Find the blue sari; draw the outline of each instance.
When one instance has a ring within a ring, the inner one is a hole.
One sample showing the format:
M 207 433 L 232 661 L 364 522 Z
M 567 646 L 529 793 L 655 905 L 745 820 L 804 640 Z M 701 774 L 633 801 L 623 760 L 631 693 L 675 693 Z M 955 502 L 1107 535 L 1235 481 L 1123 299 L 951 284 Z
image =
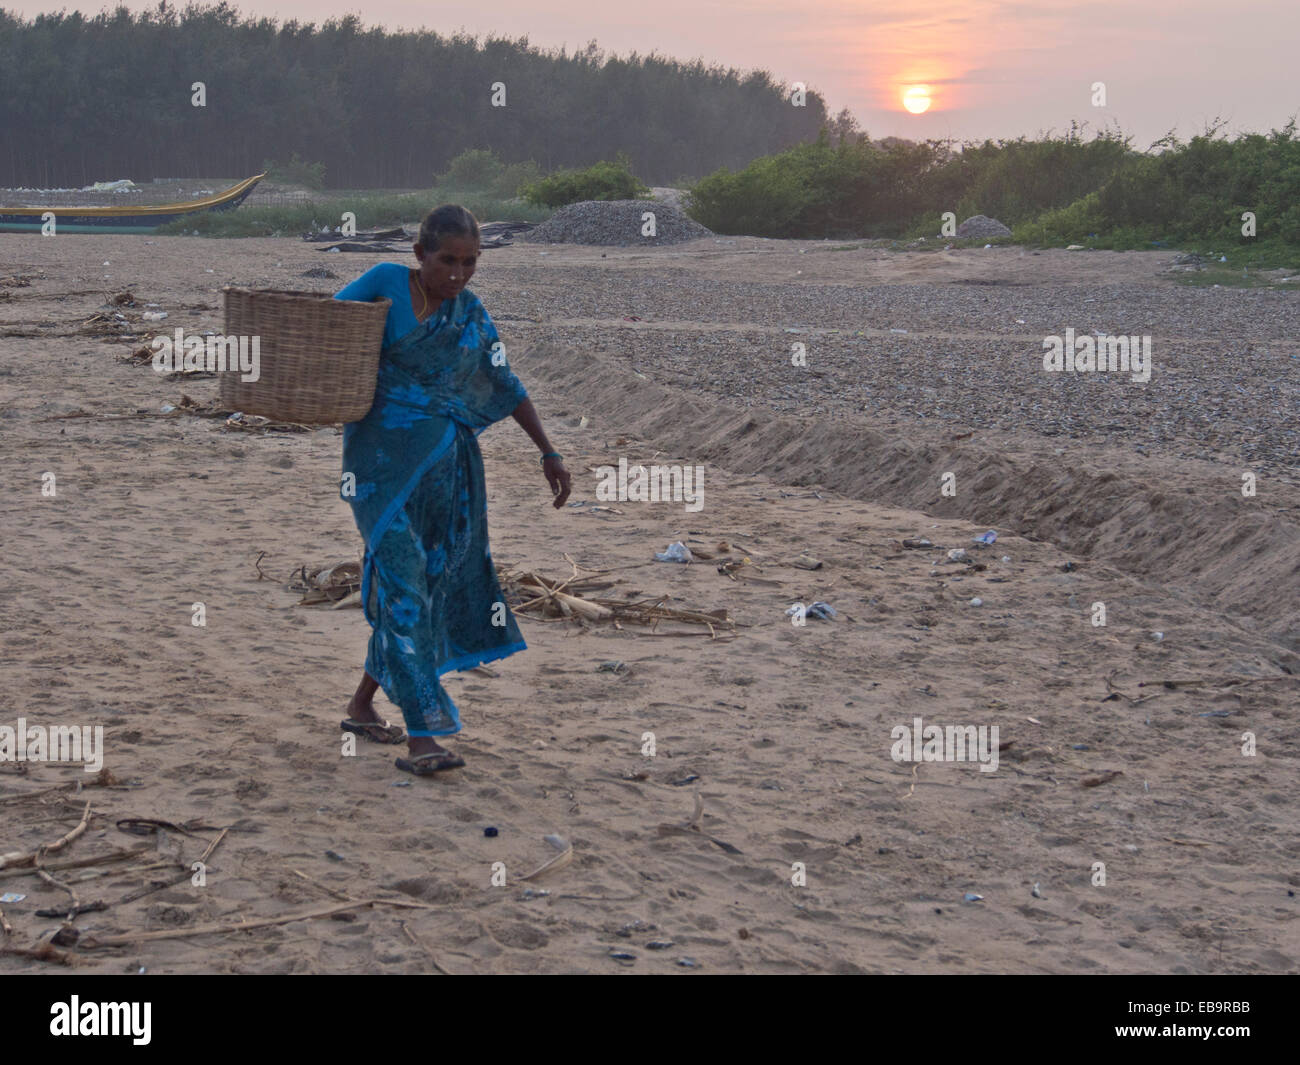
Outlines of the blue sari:
M 364 419 L 344 426 L 342 497 L 348 500 L 365 543 L 361 595 L 365 617 L 372 628 L 365 668 L 402 712 L 410 736 L 442 736 L 460 731 L 459 712 L 438 679 L 448 671 L 468 669 L 527 648 L 502 594 L 489 549 L 484 471 L 477 438 L 486 427 L 510 415 L 528 395 L 505 361 L 495 328 L 479 300 L 467 288 L 423 323 L 416 321 L 406 286 L 407 269 L 384 263 L 340 291 L 336 298 L 371 298 L 379 293 L 393 298 L 373 407 Z

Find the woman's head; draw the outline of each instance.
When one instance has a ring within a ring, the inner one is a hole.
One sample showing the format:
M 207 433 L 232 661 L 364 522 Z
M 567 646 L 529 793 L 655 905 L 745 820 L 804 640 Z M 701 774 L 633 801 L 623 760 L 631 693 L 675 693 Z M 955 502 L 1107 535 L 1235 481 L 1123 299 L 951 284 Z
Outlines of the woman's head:
M 475 270 L 479 254 L 480 228 L 471 212 L 459 205 L 446 204 L 433 209 L 422 221 L 414 251 L 420 263 L 419 271 L 422 283 L 427 291 L 441 299 L 454 298 L 467 284 Z

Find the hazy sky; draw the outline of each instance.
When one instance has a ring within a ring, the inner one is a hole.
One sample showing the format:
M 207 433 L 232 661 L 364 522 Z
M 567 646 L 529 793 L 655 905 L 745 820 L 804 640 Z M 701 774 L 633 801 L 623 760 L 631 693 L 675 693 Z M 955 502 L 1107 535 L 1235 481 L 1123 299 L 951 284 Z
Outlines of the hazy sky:
M 1189 136 L 1218 115 L 1228 120 L 1230 130 L 1265 130 L 1280 126 L 1300 109 L 1296 49 L 1300 39 L 1300 3 L 1291 0 L 913 0 L 661 0 L 656 3 L 514 0 L 456 4 L 432 0 L 373 0 L 362 9 L 352 0 L 268 0 L 234 4 L 244 13 L 319 22 L 355 10 L 368 25 L 528 37 L 535 46 L 580 48 L 593 38 L 607 52 L 655 52 L 683 59 L 701 58 L 741 69 L 764 68 L 785 82 L 801 81 L 824 94 L 831 114 L 847 106 L 873 136 L 981 138 L 1020 135 L 1067 127 L 1072 117 L 1096 126 L 1118 123 L 1141 149 L 1171 128 Z M 93 12 L 105 5 L 65 0 L 0 0 L 0 6 L 27 16 L 67 8 Z M 902 107 L 902 91 L 916 83 L 931 86 L 933 104 L 925 114 L 912 115 Z M 1092 106 L 1094 82 L 1105 84 L 1106 107 Z M 131 1 L 132 10 L 156 6 Z

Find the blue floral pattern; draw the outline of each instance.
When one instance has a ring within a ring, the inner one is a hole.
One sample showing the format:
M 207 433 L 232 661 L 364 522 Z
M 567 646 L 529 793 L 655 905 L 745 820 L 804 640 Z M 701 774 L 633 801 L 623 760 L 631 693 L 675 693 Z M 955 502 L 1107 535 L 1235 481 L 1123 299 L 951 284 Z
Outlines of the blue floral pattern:
M 490 553 L 483 465 L 476 437 L 490 425 L 510 415 L 528 395 L 521 382 L 492 348 L 499 336 L 477 297 L 464 289 L 436 321 L 432 318 L 383 347 L 375 401 L 367 417 L 344 427 L 343 469 L 355 473 L 358 491 L 348 499 L 365 542 L 362 599 L 365 615 L 373 630 L 365 667 L 402 712 L 411 736 L 440 736 L 460 731 L 459 712 L 437 678 L 449 671 L 467 669 L 526 648 L 514 617 L 506 608 L 504 625 L 496 604 L 504 601 Z M 345 298 L 363 298 L 365 276 L 344 289 Z M 409 298 L 400 308 L 396 294 L 391 312 L 410 316 Z

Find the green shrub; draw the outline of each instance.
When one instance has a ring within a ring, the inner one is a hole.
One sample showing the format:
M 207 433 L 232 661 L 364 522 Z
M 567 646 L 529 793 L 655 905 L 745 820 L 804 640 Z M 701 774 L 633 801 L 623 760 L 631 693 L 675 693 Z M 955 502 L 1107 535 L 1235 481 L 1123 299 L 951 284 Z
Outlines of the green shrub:
M 543 176 L 542 168 L 533 159 L 528 161 L 504 166 L 489 190 L 496 196 L 503 199 L 512 199 L 520 197 L 522 188 L 540 181 Z
M 310 163 L 300 159 L 296 151 L 289 162 L 281 164 L 273 160 L 264 161 L 263 168 L 271 182 L 283 184 L 295 184 L 314 189 L 324 189 L 325 166 L 322 162 Z
M 526 184 L 520 192 L 530 203 L 555 208 L 586 200 L 621 200 L 646 198 L 651 190 L 632 173 L 629 160 L 621 152 L 613 162 L 602 161 L 584 169 L 563 170 Z
M 1035 217 L 1012 226 L 1013 236 L 1016 242 L 1051 245 L 1076 243 L 1087 244 L 1090 234 L 1099 233 L 1107 229 L 1101 212 L 1099 192 L 1093 191 L 1064 207 L 1046 211 Z
M 504 165 L 491 150 L 469 149 L 452 159 L 446 172 L 435 178 L 435 185 L 467 188 L 471 187 L 486 188 L 499 178 Z
M 1129 136 L 1110 130 L 1086 140 L 1078 123 L 1063 135 L 966 145 L 960 153 L 943 143 L 849 138 L 833 146 L 825 128 L 818 139 L 754 161 L 740 171 L 722 169 L 698 181 L 691 190 L 690 215 L 716 232 L 785 238 L 924 237 L 938 235 L 940 214 L 950 211 L 959 219 L 982 213 L 1011 226 L 1016 240 L 1032 243 L 1080 243 L 1095 247 L 1131 248 L 1206 242 L 1252 254 L 1253 247 L 1300 245 L 1300 139 L 1295 119 L 1281 130 L 1226 139 L 1217 125 L 1184 144 L 1170 135 L 1143 152 L 1132 150 Z M 1241 231 L 1246 211 L 1256 216 L 1257 237 L 1247 237 Z
M 476 196 L 501 201 L 518 198 L 522 186 L 539 181 L 543 176 L 540 166 L 533 160 L 510 164 L 503 163 L 492 150 L 470 149 L 455 157 L 448 166 L 448 170 L 435 178 L 435 186 L 446 199 L 459 200 Z
M 716 232 L 775 237 L 821 237 L 828 238 L 901 234 L 910 218 L 926 210 L 925 181 L 941 159 L 942 149 L 938 145 L 898 142 L 882 148 L 863 140 L 843 140 L 833 148 L 825 128 L 816 142 L 801 144 L 776 155 L 760 158 L 739 172 L 722 169 L 696 183 L 690 190 L 690 216 Z

